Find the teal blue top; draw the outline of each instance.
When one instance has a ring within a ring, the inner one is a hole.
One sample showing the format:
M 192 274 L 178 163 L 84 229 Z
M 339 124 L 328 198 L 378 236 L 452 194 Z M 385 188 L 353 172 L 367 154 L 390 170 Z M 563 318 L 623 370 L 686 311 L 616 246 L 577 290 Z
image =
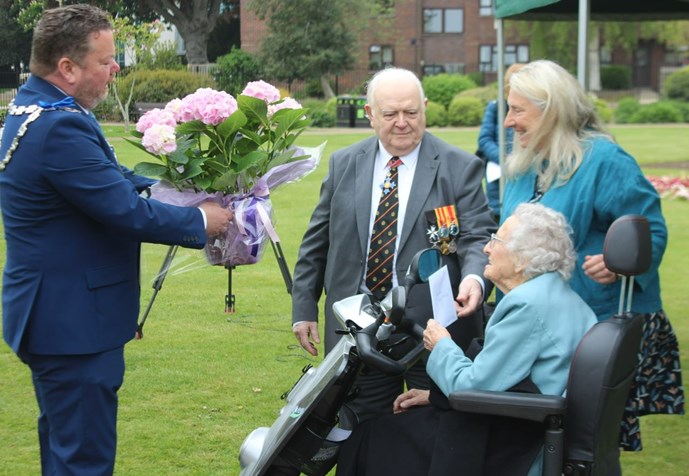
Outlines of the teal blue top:
M 642 172 L 635 160 L 618 145 L 603 136 L 586 142 L 582 164 L 566 184 L 553 187 L 542 196 L 540 203 L 564 214 L 573 230 L 577 262 L 570 285 L 592 308 L 600 321 L 617 313 L 621 281 L 607 285 L 599 284 L 586 276 L 581 267 L 586 255 L 603 254 L 603 246 L 606 232 L 613 221 L 623 215 L 634 214 L 643 215 L 648 219 L 652 235 L 652 264 L 647 272 L 636 277 L 633 297 L 632 310 L 641 313 L 651 313 L 662 309 L 658 269 L 667 244 L 668 235 L 666 225 L 661 210 L 661 203 L 658 193 Z M 527 202 L 533 197 L 537 174 L 531 172 L 506 182 L 501 218 L 506 219 L 520 203 Z
M 440 339 L 430 354 L 427 363 L 427 372 L 445 395 L 457 390 L 476 389 L 480 390 L 505 391 L 529 376 L 544 395 L 564 395 L 570 367 L 574 352 L 586 331 L 597 322 L 595 314 L 557 273 L 546 273 L 521 284 L 503 297 L 487 323 L 483 349 L 472 362 L 450 338 Z M 541 474 L 542 456 L 538 455 L 528 475 Z

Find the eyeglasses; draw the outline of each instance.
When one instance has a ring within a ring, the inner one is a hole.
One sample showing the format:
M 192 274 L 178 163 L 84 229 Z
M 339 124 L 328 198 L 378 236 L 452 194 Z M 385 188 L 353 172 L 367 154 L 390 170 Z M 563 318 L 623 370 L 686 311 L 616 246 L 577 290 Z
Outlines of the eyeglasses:
M 496 241 L 505 244 L 507 244 L 507 241 L 499 237 L 494 233 L 491 233 L 491 238 L 489 242 L 489 248 L 492 250 Z

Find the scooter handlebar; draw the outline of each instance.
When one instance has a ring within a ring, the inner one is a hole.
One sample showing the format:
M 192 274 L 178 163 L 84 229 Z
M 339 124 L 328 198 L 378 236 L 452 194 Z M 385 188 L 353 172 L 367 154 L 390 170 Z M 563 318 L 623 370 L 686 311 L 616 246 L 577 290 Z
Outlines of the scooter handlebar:
M 417 341 L 417 345 L 400 360 L 395 360 L 383 354 L 377 350 L 378 339 L 376 337 L 376 333 L 382 322 L 382 317 L 372 324 L 354 334 L 358 352 L 363 362 L 389 375 L 396 376 L 404 374 L 408 368 L 415 363 L 424 351 L 423 340 L 423 328 L 416 323 L 408 319 L 403 319 L 397 327 L 409 335 Z

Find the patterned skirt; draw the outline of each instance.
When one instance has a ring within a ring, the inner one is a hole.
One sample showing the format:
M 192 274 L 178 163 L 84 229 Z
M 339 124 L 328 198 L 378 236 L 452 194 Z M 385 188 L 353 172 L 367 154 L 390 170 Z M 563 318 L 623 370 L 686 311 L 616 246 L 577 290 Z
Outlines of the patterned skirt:
M 684 414 L 684 391 L 682 385 L 678 341 L 667 316 L 661 311 L 644 315 L 643 334 L 636 377 L 632 382 L 629 396 L 621 424 L 620 443 L 621 448 L 626 451 L 641 451 L 642 447 L 639 420 L 640 416 L 652 414 Z

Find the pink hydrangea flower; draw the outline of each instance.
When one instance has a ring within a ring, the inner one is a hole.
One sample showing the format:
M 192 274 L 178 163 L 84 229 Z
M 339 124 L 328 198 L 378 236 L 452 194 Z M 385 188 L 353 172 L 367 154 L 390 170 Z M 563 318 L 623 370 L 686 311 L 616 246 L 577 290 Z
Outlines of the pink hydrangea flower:
M 172 113 L 177 123 L 182 122 L 181 117 L 181 112 L 183 105 L 182 99 L 176 98 L 166 104 L 165 111 Z
M 175 128 L 177 121 L 173 113 L 172 113 L 166 109 L 164 110 L 156 108 L 145 113 L 138 121 L 136 125 L 136 130 L 141 133 L 145 133 L 149 128 L 155 125 L 167 125 Z
M 208 125 L 218 125 L 232 115 L 238 109 L 236 99 L 229 94 L 223 91 L 217 91 L 210 88 L 200 88 L 196 92 L 189 95 L 182 99 L 182 104 L 179 110 L 179 116 L 182 122 L 187 122 L 193 120 L 199 120 Z
M 250 96 L 263 100 L 267 103 L 271 103 L 280 100 L 280 94 L 279 90 L 270 84 L 261 80 L 259 81 L 248 82 L 241 94 L 243 95 Z
M 271 105 L 268 106 L 268 116 L 271 117 L 278 111 L 282 109 L 303 109 L 302 105 L 294 99 L 290 97 L 286 97 L 284 100 L 277 104 Z
M 145 131 L 141 141 L 141 143 L 148 152 L 158 155 L 173 153 L 176 149 L 176 144 L 175 127 L 167 124 L 154 124 Z

